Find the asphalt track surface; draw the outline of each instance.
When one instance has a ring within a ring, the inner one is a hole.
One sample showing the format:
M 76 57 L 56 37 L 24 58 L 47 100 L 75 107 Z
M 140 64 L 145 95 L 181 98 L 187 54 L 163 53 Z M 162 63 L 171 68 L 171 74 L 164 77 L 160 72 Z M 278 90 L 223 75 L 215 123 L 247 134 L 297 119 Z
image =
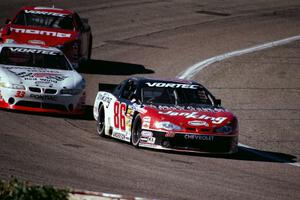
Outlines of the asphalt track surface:
M 162 199 L 300 199 L 300 168 L 277 161 L 298 162 L 300 157 L 300 103 L 300 40 L 285 45 L 228 59 L 208 66 L 192 78 L 208 87 L 215 95 L 223 100 L 223 105 L 231 110 L 238 116 L 240 123 L 240 143 L 257 148 L 256 152 L 241 146 L 239 154 L 232 156 L 226 156 L 172 153 L 142 149 L 137 150 L 128 144 L 110 139 L 102 139 L 97 136 L 90 109 L 96 95 L 98 82 L 109 83 L 117 83 L 130 76 L 165 77 L 175 77 L 192 65 L 208 58 L 225 53 L 293 36 L 300 35 L 300 1 L 263 0 L 203 1 L 159 0 L 105 1 L 64 1 L 35 1 L 37 5 L 53 5 L 76 10 L 83 16 L 89 18 L 94 37 L 92 60 L 79 70 L 87 79 L 88 114 L 80 119 L 65 117 L 38 115 L 0 110 L 0 178 L 8 179 L 12 176 L 38 184 L 44 184 L 103 192 Z M 32 1 L 0 1 L 0 18 L 2 22 L 13 15 L 21 5 L 33 5 Z M 270 155 L 276 159 L 260 155 Z

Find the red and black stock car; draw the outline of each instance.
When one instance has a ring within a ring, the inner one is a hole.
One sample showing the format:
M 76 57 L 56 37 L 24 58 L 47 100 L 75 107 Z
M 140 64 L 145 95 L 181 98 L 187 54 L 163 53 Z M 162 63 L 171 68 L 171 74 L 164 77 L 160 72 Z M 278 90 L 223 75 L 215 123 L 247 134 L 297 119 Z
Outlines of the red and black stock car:
M 55 47 L 61 49 L 75 67 L 83 60 L 90 59 L 92 48 L 92 36 L 91 29 L 87 22 L 87 19 L 81 19 L 77 13 L 70 10 L 48 7 L 22 7 L 12 20 L 7 19 L 5 26 L 1 27 L 0 36 L 2 43 L 8 42 L 12 43 L 29 44 L 33 45 L 36 44 L 44 46 Z
M 232 113 L 221 107 L 221 101 L 217 99 L 204 87 L 197 82 L 177 79 L 175 80 L 164 80 L 133 77 L 124 81 L 115 88 L 112 92 L 106 91 L 99 91 L 95 100 L 93 113 L 96 120 L 98 133 L 102 136 L 108 136 L 132 143 L 135 147 L 147 147 L 151 148 L 181 151 L 195 151 L 219 153 L 233 153 L 237 151 L 238 137 L 238 120 Z M 100 84 L 99 87 L 104 85 L 108 88 L 108 84 Z

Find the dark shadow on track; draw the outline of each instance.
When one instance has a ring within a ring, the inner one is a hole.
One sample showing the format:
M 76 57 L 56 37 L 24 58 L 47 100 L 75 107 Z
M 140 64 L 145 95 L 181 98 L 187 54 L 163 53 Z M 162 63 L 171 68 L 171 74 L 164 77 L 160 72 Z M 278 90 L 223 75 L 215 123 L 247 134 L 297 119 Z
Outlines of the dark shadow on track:
M 140 150 L 151 151 L 160 153 L 175 154 L 190 156 L 194 156 L 212 158 L 229 159 L 233 160 L 250 161 L 268 162 L 279 163 L 296 163 L 297 161 L 297 157 L 293 155 L 277 152 L 266 151 L 260 150 L 244 147 L 239 146 L 238 148 L 238 152 L 233 154 L 219 154 L 213 153 L 191 152 L 179 152 L 168 150 L 161 150 L 146 148 L 139 148 L 135 150 Z M 104 138 L 107 139 L 111 139 L 122 144 L 132 146 L 130 147 L 135 148 L 128 143 L 110 138 Z
M 0 111 L 5 112 L 9 112 L 18 113 L 26 115 L 33 115 L 49 117 L 62 118 L 72 119 L 77 120 L 94 120 L 93 113 L 93 106 L 89 105 L 85 105 L 84 112 L 83 114 L 77 115 L 65 114 L 47 113 L 32 112 L 28 111 L 22 111 L 16 110 L 4 109 L 0 108 Z
M 144 74 L 149 74 L 154 73 L 154 71 L 150 69 L 146 69 L 143 65 L 127 63 L 110 61 L 99 60 L 95 60 L 91 59 L 81 64 L 78 70 L 79 73 L 89 74 L 93 74 L 114 75 L 123 75 Z
M 213 158 L 228 159 L 236 160 L 251 161 L 271 162 L 278 163 L 297 163 L 296 159 L 297 157 L 292 155 L 278 152 L 265 151 L 244 147 L 239 146 L 238 148 L 238 152 L 234 154 L 217 154 L 203 153 L 199 152 L 199 153 L 195 152 L 189 153 L 191 152 L 182 152 L 168 151 L 156 150 L 150 149 L 154 151 L 165 152 L 166 152 L 170 154 L 178 154 L 190 156 L 211 157 Z

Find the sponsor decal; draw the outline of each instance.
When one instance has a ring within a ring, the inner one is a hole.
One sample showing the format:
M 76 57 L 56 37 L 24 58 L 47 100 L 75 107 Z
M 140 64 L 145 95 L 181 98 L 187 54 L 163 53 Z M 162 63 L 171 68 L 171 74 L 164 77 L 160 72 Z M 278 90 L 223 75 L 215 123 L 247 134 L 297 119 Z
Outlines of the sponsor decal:
M 112 100 L 113 99 L 105 94 L 100 94 L 97 99 L 103 101 L 107 103 L 108 104 L 107 108 L 108 107 L 110 103 Z
M 32 10 L 24 10 L 25 13 L 31 14 L 35 14 L 44 15 L 50 16 L 65 17 L 66 15 L 66 14 L 51 12 L 42 11 Z
M 131 130 L 132 122 L 132 118 L 126 117 L 126 130 L 130 132 Z
M 154 137 L 148 137 L 147 139 L 147 143 L 154 144 L 156 140 L 156 138 Z
M 212 141 L 214 140 L 214 136 L 204 135 L 199 135 L 185 134 L 184 137 L 186 140 L 197 140 L 208 141 Z
M 150 122 L 143 122 L 142 127 L 142 129 L 149 129 L 150 127 Z
M 145 114 L 147 113 L 147 110 L 142 107 L 142 106 L 136 103 L 134 103 L 130 106 L 132 106 L 132 109 L 140 113 Z
M 52 69 L 42 68 L 25 67 L 22 66 L 1 66 L 4 68 L 10 70 L 26 70 L 28 72 L 34 72 L 43 73 L 41 72 L 46 73 L 54 73 L 59 74 L 60 72 L 60 71 Z
M 208 120 L 212 121 L 213 124 L 220 124 L 226 120 L 228 118 L 226 117 L 214 117 L 208 116 L 204 114 L 200 115 L 199 114 L 198 112 L 181 112 L 169 111 L 165 112 L 159 111 L 159 114 L 167 115 L 172 116 L 183 116 L 187 119 L 199 119 Z
M 186 84 L 174 83 L 157 82 L 149 83 L 151 82 L 149 82 L 144 83 L 149 87 L 157 87 L 162 88 L 164 87 L 169 88 L 167 87 L 172 88 L 178 88 L 193 89 L 198 89 L 199 87 L 199 85 Z
M 146 138 L 151 137 L 153 136 L 153 133 L 150 131 L 142 131 L 141 133 L 142 137 L 148 137 Z
M 42 50 L 40 49 L 25 48 L 15 47 L 15 48 L 13 47 L 8 48 L 13 52 L 29 53 L 38 54 L 53 55 L 60 55 L 61 53 L 57 51 Z
M 146 116 L 144 117 L 143 118 L 142 129 L 149 129 L 150 127 L 151 117 L 150 116 Z
M 26 91 L 17 91 L 15 97 L 20 98 L 24 98 L 26 93 L 24 92 Z
M 125 136 L 122 134 L 117 132 L 113 132 L 112 137 L 122 140 L 125 140 Z
M 165 137 L 175 137 L 176 133 L 172 132 L 167 132 L 165 135 Z
M 39 95 L 37 94 L 30 94 L 30 97 L 36 99 L 43 100 L 56 101 L 56 97 L 54 96 Z
M 143 121 L 146 122 L 150 122 L 151 121 L 151 117 L 149 116 L 145 116 L 144 118 L 143 116 Z
M 188 124 L 192 126 L 204 126 L 209 127 L 209 124 L 205 121 L 189 121 Z
M 14 73 L 18 76 L 25 79 L 25 80 L 32 81 L 41 82 L 42 84 L 53 83 L 57 83 L 65 80 L 65 79 L 69 77 L 67 76 L 55 73 L 39 72 L 34 73 L 32 72 L 22 72 L 18 73 Z M 36 84 L 38 84 L 37 82 Z
M 216 108 L 202 107 L 186 106 L 182 106 L 176 105 L 172 106 L 162 105 L 154 106 L 156 105 L 146 105 L 154 108 L 155 108 L 159 110 L 190 110 L 197 111 L 212 112 L 216 113 L 217 112 L 226 112 L 227 110 L 223 108 Z
M 34 82 L 36 86 L 45 87 L 46 87 L 46 86 L 51 88 L 52 86 L 53 88 L 53 84 L 48 81 L 36 81 Z
M 127 117 L 132 117 L 134 113 L 134 109 L 133 111 L 132 107 L 128 106 L 126 114 Z
M 162 105 L 164 106 L 160 105 L 158 107 L 159 110 L 186 110 L 185 106 L 177 106 L 179 105 L 170 106 Z
M 39 30 L 31 29 L 15 28 L 11 27 L 10 30 L 16 33 L 24 33 L 28 34 L 37 35 L 49 36 L 61 38 L 70 38 L 71 36 L 71 34 L 70 33 L 66 33 L 51 31 Z

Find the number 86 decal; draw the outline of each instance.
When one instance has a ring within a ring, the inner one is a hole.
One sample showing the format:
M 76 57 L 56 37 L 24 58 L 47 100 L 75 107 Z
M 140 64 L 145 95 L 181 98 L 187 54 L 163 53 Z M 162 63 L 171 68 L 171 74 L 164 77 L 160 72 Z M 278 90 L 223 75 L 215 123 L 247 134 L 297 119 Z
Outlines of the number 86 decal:
M 119 128 L 123 131 L 125 131 L 126 126 L 125 123 L 125 119 L 126 105 L 125 103 L 121 103 L 121 105 L 119 101 L 116 101 L 114 105 L 114 124 L 115 128 L 119 129 Z

